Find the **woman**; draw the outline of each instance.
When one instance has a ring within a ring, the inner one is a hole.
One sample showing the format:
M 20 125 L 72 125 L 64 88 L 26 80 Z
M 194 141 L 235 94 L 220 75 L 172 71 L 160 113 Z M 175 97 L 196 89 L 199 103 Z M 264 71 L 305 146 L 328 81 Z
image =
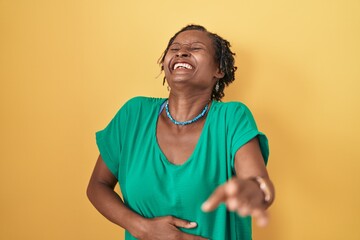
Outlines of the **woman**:
M 122 107 L 106 128 L 96 134 L 97 142 L 100 154 L 90 181 L 87 192 L 90 201 L 108 219 L 126 230 L 126 239 L 192 239 L 213 239 L 217 240 L 234 239 L 246 240 L 251 239 L 251 216 L 256 217 L 260 225 L 265 225 L 267 221 L 266 210 L 274 200 L 274 189 L 265 167 L 268 156 L 267 138 L 258 131 L 250 111 L 240 102 L 221 103 L 224 87 L 234 80 L 234 73 L 236 69 L 229 42 L 197 25 L 190 25 L 182 29 L 171 38 L 160 62 L 163 71 L 170 90 L 168 99 L 138 97 L 130 100 Z M 124 201 L 114 192 L 114 186 L 119 182 Z

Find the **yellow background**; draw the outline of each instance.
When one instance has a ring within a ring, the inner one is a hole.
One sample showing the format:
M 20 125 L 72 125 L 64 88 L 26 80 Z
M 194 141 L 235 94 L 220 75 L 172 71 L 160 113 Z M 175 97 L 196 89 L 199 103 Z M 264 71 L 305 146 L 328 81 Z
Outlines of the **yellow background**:
M 0 96 L 1 100 L 0 221 L 0 239 L 50 239 L 55 240 L 74 239 L 122 239 L 123 231 L 105 219 L 91 206 L 85 195 L 86 186 L 98 154 L 94 138 L 95 131 L 103 128 L 126 100 L 137 95 L 165 97 L 168 91 L 162 85 L 162 76 L 158 77 L 160 70 L 156 62 L 172 35 L 187 23 L 198 23 L 219 34 L 231 42 L 236 53 L 237 79 L 226 91 L 226 100 L 237 100 L 246 103 L 252 111 L 260 128 L 270 138 L 271 152 L 268 168 L 277 189 L 277 199 L 271 210 L 271 224 L 265 229 L 254 228 L 254 239 L 287 240 L 317 240 L 360 239 L 360 163 L 359 142 L 360 93 L 360 2 L 356 0 L 306 0 L 300 1 L 278 0 L 167 1 L 73 0 L 0 0 Z

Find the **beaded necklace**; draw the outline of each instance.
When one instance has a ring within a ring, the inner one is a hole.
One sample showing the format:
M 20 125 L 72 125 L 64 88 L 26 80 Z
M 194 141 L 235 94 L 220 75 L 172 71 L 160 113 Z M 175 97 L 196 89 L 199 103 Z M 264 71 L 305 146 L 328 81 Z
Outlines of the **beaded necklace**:
M 202 117 L 204 116 L 208 109 L 208 104 L 206 104 L 206 105 L 201 113 L 194 118 L 190 120 L 182 122 L 176 121 L 171 115 L 169 111 L 169 103 L 167 100 L 165 107 L 166 112 L 167 116 L 174 124 L 183 126 L 186 125 L 193 123 L 197 121 Z

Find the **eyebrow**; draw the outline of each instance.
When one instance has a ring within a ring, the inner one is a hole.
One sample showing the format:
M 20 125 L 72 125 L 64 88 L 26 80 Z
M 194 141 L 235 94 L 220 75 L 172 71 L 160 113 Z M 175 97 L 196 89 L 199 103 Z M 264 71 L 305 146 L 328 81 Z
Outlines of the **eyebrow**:
M 196 41 L 195 42 L 187 43 L 183 44 L 178 42 L 174 42 L 170 45 L 176 44 L 185 45 L 200 44 L 201 44 L 205 46 L 207 45 L 202 42 Z

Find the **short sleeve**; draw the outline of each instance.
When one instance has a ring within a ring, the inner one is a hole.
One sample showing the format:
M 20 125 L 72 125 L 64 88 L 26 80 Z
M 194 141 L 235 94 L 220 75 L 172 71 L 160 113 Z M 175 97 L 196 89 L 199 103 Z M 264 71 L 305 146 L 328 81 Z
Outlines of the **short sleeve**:
M 125 126 L 126 116 L 126 108 L 124 105 L 118 112 L 115 116 L 106 127 L 106 128 L 100 131 L 96 132 L 96 142 L 101 155 L 106 165 L 113 175 L 118 179 L 118 175 L 119 167 L 120 157 L 122 146 L 122 141 L 121 141 L 124 129 L 122 126 Z
M 267 164 L 269 153 L 268 139 L 262 132 L 258 131 L 257 125 L 251 112 L 244 104 L 238 103 L 236 107 L 234 107 L 233 118 L 232 124 L 230 124 L 229 128 L 232 139 L 231 144 L 231 154 L 234 159 L 235 155 L 239 148 L 240 148 L 252 139 L 258 136 L 261 151 L 265 164 Z M 234 170 L 234 161 L 232 161 L 232 167 Z

